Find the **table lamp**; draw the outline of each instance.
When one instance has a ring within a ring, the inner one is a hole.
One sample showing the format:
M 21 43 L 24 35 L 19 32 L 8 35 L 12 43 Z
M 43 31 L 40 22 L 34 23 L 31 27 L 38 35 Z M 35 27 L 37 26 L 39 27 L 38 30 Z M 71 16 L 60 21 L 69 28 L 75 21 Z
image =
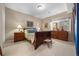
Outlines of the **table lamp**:
M 21 32 L 22 31 L 22 27 L 23 26 L 19 25 L 17 27 L 19 32 L 20 31 Z

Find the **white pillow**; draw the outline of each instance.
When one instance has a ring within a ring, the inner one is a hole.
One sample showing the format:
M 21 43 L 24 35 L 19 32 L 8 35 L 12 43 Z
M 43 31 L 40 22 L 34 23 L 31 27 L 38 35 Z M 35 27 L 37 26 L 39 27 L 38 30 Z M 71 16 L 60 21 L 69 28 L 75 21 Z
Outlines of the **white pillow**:
M 28 34 L 27 30 L 25 30 L 25 38 L 27 38 L 27 34 Z

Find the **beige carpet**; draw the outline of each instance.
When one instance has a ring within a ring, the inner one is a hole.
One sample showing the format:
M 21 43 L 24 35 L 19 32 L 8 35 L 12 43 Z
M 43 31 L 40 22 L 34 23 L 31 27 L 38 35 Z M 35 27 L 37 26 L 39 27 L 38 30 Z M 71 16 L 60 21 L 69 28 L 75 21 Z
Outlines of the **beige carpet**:
M 51 48 L 48 48 L 46 44 L 41 45 L 37 50 L 34 50 L 34 49 L 33 45 L 29 43 L 26 41 L 24 41 L 18 42 L 8 46 L 5 46 L 3 52 L 4 50 L 4 55 L 7 56 L 75 56 L 75 48 L 73 43 L 72 42 L 68 42 L 54 39 L 52 39 L 52 41 L 53 43 Z

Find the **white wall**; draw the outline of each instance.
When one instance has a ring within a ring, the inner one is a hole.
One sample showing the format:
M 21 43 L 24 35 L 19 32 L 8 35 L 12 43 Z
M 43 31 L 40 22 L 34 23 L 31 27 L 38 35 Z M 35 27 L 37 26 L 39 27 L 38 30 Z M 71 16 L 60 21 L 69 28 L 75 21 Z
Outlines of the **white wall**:
M 73 29 L 71 29 L 72 17 L 71 19 L 72 14 L 70 12 L 69 15 L 66 11 L 66 13 L 64 13 L 53 16 L 43 19 L 42 29 L 43 28 L 42 30 L 44 31 L 45 30 L 49 30 L 50 29 L 51 31 L 51 26 L 48 26 L 48 28 L 46 28 L 44 27 L 45 23 L 48 23 L 50 25 L 51 22 L 54 21 L 58 21 L 56 20 L 61 21 L 59 20 L 63 21 L 67 18 L 71 17 L 69 18 L 71 18 L 69 22 L 70 22 L 69 26 L 70 24 L 69 32 L 68 30 L 69 35 L 68 40 L 70 41 L 74 41 L 73 32 L 71 30 Z M 73 27 L 73 26 L 72 25 L 72 27 Z
M 17 25 L 21 25 L 23 27 L 27 28 L 26 25 L 27 27 L 26 22 L 28 21 L 32 21 L 34 23 L 34 27 L 37 27 L 35 28 L 40 27 L 41 27 L 40 24 L 41 24 L 40 19 L 37 18 L 23 13 L 12 10 L 8 8 L 5 8 L 5 33 L 6 41 L 8 39 L 12 39 L 13 41 L 14 37 L 14 32 L 16 32 L 17 26 Z
M 4 42 L 5 40 L 5 9 L 4 4 L 0 4 L 0 43 L 1 47 Z
M 3 44 L 5 41 L 5 8 L 4 4 L 0 4 L 0 45 L 2 49 L 2 54 L 4 54 L 3 48 Z

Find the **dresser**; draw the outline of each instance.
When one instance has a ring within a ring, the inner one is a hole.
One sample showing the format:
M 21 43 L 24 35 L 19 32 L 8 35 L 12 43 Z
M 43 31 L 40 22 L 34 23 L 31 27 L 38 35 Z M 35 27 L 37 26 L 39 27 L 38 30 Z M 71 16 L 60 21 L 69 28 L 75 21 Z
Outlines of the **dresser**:
M 25 33 L 23 32 L 15 32 L 14 35 L 14 42 L 16 42 L 25 40 Z
M 51 38 L 53 38 L 61 40 L 68 41 L 68 32 L 66 31 L 52 31 L 51 34 Z

